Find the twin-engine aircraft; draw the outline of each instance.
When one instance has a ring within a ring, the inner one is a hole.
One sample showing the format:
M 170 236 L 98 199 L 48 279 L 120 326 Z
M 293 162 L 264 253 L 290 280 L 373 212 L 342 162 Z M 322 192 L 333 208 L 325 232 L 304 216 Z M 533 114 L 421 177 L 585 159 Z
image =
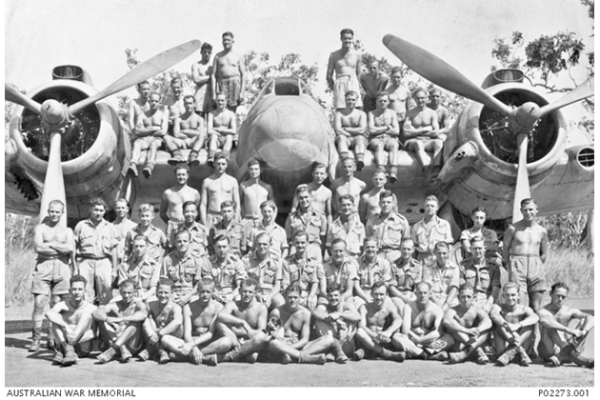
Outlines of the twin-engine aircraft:
M 412 224 L 423 217 L 422 201 L 426 195 L 436 193 L 443 204 L 439 214 L 453 223 L 453 234 L 460 234 L 461 216 L 468 215 L 475 206 L 485 206 L 491 220 L 520 219 L 518 202 L 525 197 L 535 197 L 542 215 L 593 209 L 594 150 L 591 140 L 582 133 L 569 132 L 560 108 L 593 95 L 593 77 L 554 103 L 523 82 L 523 73 L 515 70 L 503 70 L 490 74 L 481 89 L 435 55 L 393 35 L 386 35 L 382 41 L 402 62 L 434 84 L 472 100 L 459 115 L 449 134 L 443 150 L 443 167 L 435 184 L 428 178 L 412 153 L 400 151 L 397 183 L 388 186 L 398 197 L 398 209 Z M 160 54 L 141 64 L 103 91 L 97 92 L 91 85 L 88 75 L 80 67 L 64 66 L 54 68 L 54 79 L 23 95 L 7 85 L 5 98 L 18 104 L 12 115 L 6 147 L 6 211 L 44 217 L 49 200 L 66 199 L 68 220 L 72 223 L 87 216 L 87 200 L 100 195 L 113 207 L 116 199 L 124 197 L 133 205 L 148 202 L 158 207 L 162 191 L 174 184 L 172 168 L 166 161 L 171 157 L 165 152 L 159 152 L 152 179 L 131 178 L 127 173 L 130 150 L 130 138 L 115 110 L 102 99 L 152 77 L 190 55 L 200 47 L 200 41 L 192 41 Z M 294 189 L 300 183 L 309 182 L 312 163 L 319 162 L 327 165 L 331 181 L 339 169 L 339 160 L 333 144 L 333 130 L 324 111 L 301 80 L 289 76 L 269 81 L 253 104 L 240 128 L 238 146 L 232 153 L 228 172 L 239 179 L 245 177 L 247 160 L 256 158 L 263 162 L 263 179 L 273 186 L 280 212 L 288 213 Z M 200 166 L 192 168 L 190 184 L 197 189 L 212 170 L 206 163 L 207 155 L 204 149 L 199 155 Z M 367 151 L 364 169 L 354 175 L 369 184 L 376 168 L 372 155 Z

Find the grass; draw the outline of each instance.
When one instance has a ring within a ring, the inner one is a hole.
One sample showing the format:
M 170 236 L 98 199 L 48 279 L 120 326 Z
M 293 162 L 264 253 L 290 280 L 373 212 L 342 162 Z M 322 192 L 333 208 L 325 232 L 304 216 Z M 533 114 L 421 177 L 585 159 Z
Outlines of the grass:
M 594 294 L 594 255 L 589 250 L 581 248 L 569 248 L 560 247 L 556 248 L 550 248 L 546 263 L 546 278 L 548 290 L 552 284 L 560 281 L 567 284 L 570 289 L 569 293 L 570 297 L 581 298 L 592 298 Z

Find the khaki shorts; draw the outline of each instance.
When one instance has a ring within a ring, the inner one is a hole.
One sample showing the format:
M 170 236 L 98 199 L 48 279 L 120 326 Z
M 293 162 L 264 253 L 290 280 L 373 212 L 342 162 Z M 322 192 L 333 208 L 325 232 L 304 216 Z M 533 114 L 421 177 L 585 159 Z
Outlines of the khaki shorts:
M 539 256 L 531 255 L 510 255 L 509 276 L 509 281 L 517 283 L 521 288 L 523 292 L 543 292 L 546 290 L 545 283 L 545 275 L 544 264 Z
M 143 137 L 137 138 L 134 140 L 138 142 L 142 145 L 142 148 L 149 148 L 153 143 L 157 143 L 160 146 L 162 144 L 163 140 L 162 138 L 151 136 L 147 136 Z
M 386 134 L 381 134 L 376 137 L 369 140 L 369 148 L 371 148 L 371 144 L 372 145 L 379 142 L 383 143 L 384 147 L 387 147 L 389 143 L 390 144 L 395 142 L 398 143 L 397 138 Z
M 39 260 L 34 269 L 31 292 L 32 294 L 55 295 L 61 295 L 66 294 L 69 292 L 71 272 L 70 268 L 63 259 L 52 259 L 48 260 Z
M 360 94 L 360 86 L 356 75 L 341 75 L 337 77 L 334 83 L 333 95 L 334 105 L 335 109 L 346 108 L 345 96 L 346 92 L 351 91 L 351 90 L 359 94 Z M 358 96 L 355 106 L 358 107 L 362 107 L 362 103 L 360 95 Z

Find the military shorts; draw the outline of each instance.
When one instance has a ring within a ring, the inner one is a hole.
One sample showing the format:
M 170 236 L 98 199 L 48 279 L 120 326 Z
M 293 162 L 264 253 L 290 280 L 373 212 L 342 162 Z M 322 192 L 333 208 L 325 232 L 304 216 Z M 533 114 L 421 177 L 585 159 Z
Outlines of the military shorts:
M 55 295 L 63 295 L 69 292 L 71 272 L 70 268 L 64 259 L 56 259 L 38 260 L 33 275 L 31 294 Z

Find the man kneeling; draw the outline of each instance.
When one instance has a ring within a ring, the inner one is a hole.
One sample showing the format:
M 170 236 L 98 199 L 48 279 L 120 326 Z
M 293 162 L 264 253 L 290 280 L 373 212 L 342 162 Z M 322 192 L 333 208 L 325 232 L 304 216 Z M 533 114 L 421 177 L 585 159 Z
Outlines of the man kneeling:
M 453 364 L 463 362 L 472 355 L 475 354 L 477 364 L 486 364 L 489 360 L 481 347 L 486 342 L 488 335 L 488 330 L 492 327 L 492 323 L 487 313 L 481 308 L 474 303 L 474 288 L 469 284 L 462 284 L 459 289 L 459 300 L 460 304 L 451 308 L 446 311 L 442 322 L 447 331 L 446 335 L 451 335 L 455 342 L 454 349 L 459 351 L 449 353 L 449 362 Z
M 101 335 L 106 343 L 110 344 L 110 348 L 96 357 L 102 363 L 107 363 L 111 361 L 120 353 L 122 362 L 128 362 L 130 358 L 141 350 L 142 346 L 141 325 L 148 315 L 146 304 L 138 298 L 133 297 L 137 289 L 134 281 L 127 279 L 121 283 L 119 288 L 121 299 L 101 307 L 93 312 L 93 318 L 98 322 Z
M 70 290 L 71 298 L 67 300 L 59 302 L 45 314 L 50 322 L 52 331 L 55 339 L 60 347 L 56 348 L 56 352 L 53 362 L 64 366 L 68 366 L 77 362 L 78 357 L 84 357 L 88 355 L 92 348 L 92 340 L 95 337 L 94 332 L 92 314 L 96 307 L 84 300 L 85 286 L 87 282 L 85 278 L 79 275 L 75 275 L 70 278 Z
M 358 344 L 364 348 L 357 349 L 354 355 L 354 360 L 359 361 L 364 358 L 366 353 L 364 347 L 369 352 L 380 356 L 385 359 L 400 362 L 404 361 L 406 354 L 403 347 L 399 341 L 399 335 L 398 331 L 402 325 L 402 320 L 395 305 L 391 301 L 387 301 L 387 287 L 383 281 L 377 281 L 372 285 L 371 292 L 372 301 L 359 307 L 359 311 L 361 315 L 361 320 L 355 336 Z M 391 323 L 385 323 L 391 319 Z

